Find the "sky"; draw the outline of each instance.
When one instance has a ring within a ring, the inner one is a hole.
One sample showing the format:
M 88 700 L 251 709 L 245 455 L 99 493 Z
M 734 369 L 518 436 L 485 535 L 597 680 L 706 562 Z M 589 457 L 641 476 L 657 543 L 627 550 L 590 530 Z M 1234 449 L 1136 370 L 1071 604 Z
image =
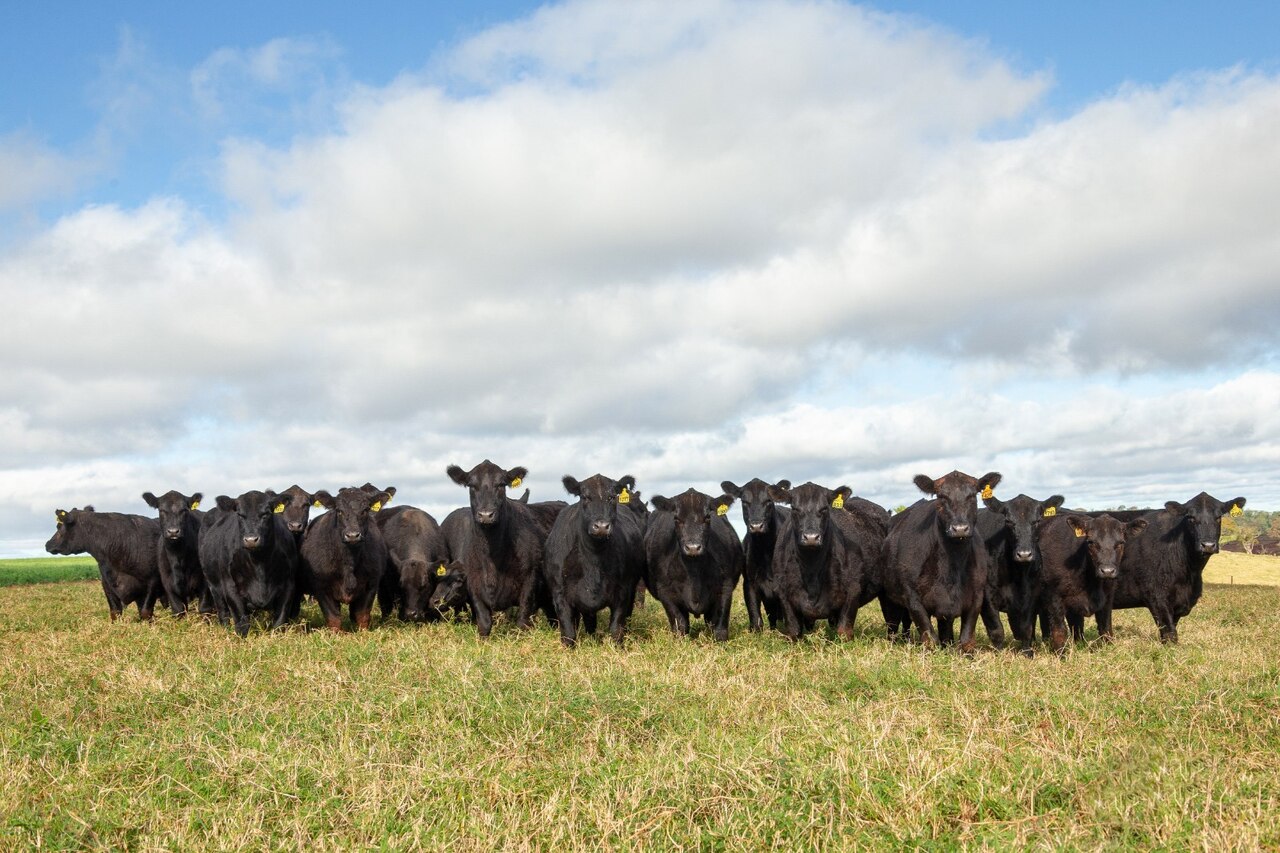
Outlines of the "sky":
M 440 517 L 467 498 L 444 474 L 447 464 L 525 466 L 534 500 L 565 499 L 560 476 L 633 475 L 644 497 L 758 478 L 839 485 L 889 506 L 915 501 L 914 474 L 1002 472 L 1001 496 L 1065 494 L 1068 506 L 1155 505 L 1205 492 L 1259 509 L 1280 509 L 1280 236 L 1274 207 L 1280 195 L 1280 13 L 1267 4 L 894 2 L 601 2 L 219 4 L 206 10 L 159 2 L 0 4 L 0 557 L 41 554 L 57 507 L 148 513 L 142 491 L 236 495 L 254 488 L 331 489 L 372 481 Z

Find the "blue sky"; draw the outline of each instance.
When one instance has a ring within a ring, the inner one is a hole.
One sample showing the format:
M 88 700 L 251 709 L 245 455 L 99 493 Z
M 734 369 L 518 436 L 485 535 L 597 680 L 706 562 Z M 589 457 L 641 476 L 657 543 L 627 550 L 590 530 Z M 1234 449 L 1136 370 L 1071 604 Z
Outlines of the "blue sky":
M 1268 222 L 1280 183 L 1277 12 L 1265 3 L 700 3 L 252 4 L 5 4 L 0 18 L 0 226 L 0 288 L 11 306 L 0 348 L 0 554 L 38 552 L 51 508 L 86 504 L 142 513 L 141 490 L 222 492 L 386 481 L 434 513 L 461 502 L 442 469 L 483 459 L 528 467 L 538 497 L 560 497 L 559 475 L 635 474 L 647 495 L 757 476 L 848 485 L 889 505 L 910 500 L 912 474 L 999 468 L 1012 494 L 1064 492 L 1072 506 L 1247 495 L 1255 508 L 1279 506 L 1280 248 Z

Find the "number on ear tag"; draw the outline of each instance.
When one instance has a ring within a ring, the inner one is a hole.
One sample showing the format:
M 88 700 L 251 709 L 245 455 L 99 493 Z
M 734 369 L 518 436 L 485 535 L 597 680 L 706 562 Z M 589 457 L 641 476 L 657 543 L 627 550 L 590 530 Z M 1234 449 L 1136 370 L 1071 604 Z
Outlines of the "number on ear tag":
M 285 504 L 281 503 L 275 505 L 273 512 L 275 514 L 282 514 L 285 508 Z
M 522 483 L 522 478 L 516 476 L 510 483 L 510 488 L 518 488 Z
M 844 508 L 844 499 L 842 494 L 837 493 L 837 494 L 831 505 L 834 508 Z
M 724 516 L 728 514 L 729 510 L 729 505 L 722 504 L 717 507 L 717 516 Z
M 371 512 L 378 512 L 382 508 L 382 504 L 379 500 L 370 507 Z
M 1230 515 L 1233 517 L 1238 517 L 1243 514 L 1243 510 L 1237 505 L 1233 504 L 1230 510 Z
M 985 485 L 981 493 L 981 497 L 985 500 L 994 497 L 994 493 L 992 485 Z
M 438 577 L 442 577 L 447 574 L 447 568 L 444 564 L 440 564 L 437 568 L 435 573 Z
M 318 498 L 313 502 L 312 506 L 317 509 L 323 509 L 323 504 Z
M 200 505 L 200 501 L 195 499 L 190 505 L 190 509 L 194 511 L 198 509 Z
M 1083 538 L 1086 534 L 1085 530 L 1080 527 L 1075 527 L 1074 530 L 1075 536 L 1078 538 Z
M 624 486 L 617 498 L 617 502 L 621 504 L 629 504 L 631 497 L 629 492 L 625 486 Z
M 1043 512 L 1044 517 L 1052 517 L 1056 516 L 1056 508 L 1051 506 L 1045 509 L 1044 514 Z

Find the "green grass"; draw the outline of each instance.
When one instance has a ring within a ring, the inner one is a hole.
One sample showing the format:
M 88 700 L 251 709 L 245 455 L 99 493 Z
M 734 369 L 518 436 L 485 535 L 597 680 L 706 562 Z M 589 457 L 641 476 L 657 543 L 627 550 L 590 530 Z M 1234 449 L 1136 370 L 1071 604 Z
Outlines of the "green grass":
M 195 849 L 331 848 L 804 849 L 840 847 L 1275 848 L 1280 842 L 1280 659 L 1271 640 L 1280 630 L 1280 589 L 1214 585 L 1180 628 L 1181 646 L 1162 647 L 1146 612 L 1117 613 L 1117 643 L 1028 659 L 983 648 L 974 659 L 885 642 L 875 606 L 862 610 L 857 637 L 844 645 L 819 636 L 794 646 L 776 635 L 748 636 L 739 601 L 729 643 L 671 639 L 655 602 L 638 613 L 626 649 L 591 640 L 569 653 L 545 626 L 523 634 L 504 622 L 482 643 L 469 625 L 384 626 L 360 635 L 255 630 L 246 641 L 198 620 L 110 623 L 96 582 L 0 588 L 0 847 Z
M 100 576 L 94 558 L 87 556 L 73 557 L 44 557 L 0 560 L 0 587 L 26 584 L 60 582 L 64 581 L 96 579 Z

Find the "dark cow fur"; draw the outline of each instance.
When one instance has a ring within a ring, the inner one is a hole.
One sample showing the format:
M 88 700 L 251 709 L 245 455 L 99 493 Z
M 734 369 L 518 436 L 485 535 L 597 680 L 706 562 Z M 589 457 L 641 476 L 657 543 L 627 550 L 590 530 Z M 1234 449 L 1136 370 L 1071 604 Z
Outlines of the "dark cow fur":
M 904 625 L 904 617 L 909 616 L 926 646 L 952 642 L 955 618 L 961 618 L 960 649 L 967 654 L 974 650 L 976 624 L 985 595 L 990 558 L 977 529 L 977 495 L 999 484 L 1000 473 L 991 472 L 978 479 L 955 470 L 937 480 L 921 474 L 914 481 L 918 489 L 936 498 L 919 502 L 894 518 L 883 547 L 884 591 L 881 602 L 892 639 Z
M 360 488 L 342 488 L 336 497 L 323 490 L 313 494 L 314 501 L 329 511 L 310 524 L 303 541 L 302 556 L 303 576 L 308 589 L 315 598 L 331 631 L 342 630 L 341 604 L 347 604 L 351 620 L 357 629 L 369 629 L 372 606 L 387 564 L 387 550 L 381 530 L 373 517 L 391 497 L 386 491 L 370 492 Z
M 1049 519 L 1056 517 L 1064 499 L 1062 495 L 1053 495 L 1043 501 L 1021 494 L 1007 502 L 993 496 L 983 499 L 985 507 L 977 512 L 978 529 L 991 558 L 991 562 L 981 616 L 992 644 L 998 649 L 1003 645 L 1004 634 L 999 612 L 1009 614 L 1010 630 L 1024 653 L 1030 653 L 1032 647 L 1041 575 L 1037 537 L 1038 528 Z
M 200 530 L 199 553 L 221 624 L 232 622 L 239 636 L 247 636 L 251 615 L 257 610 L 273 614 L 272 629 L 281 627 L 297 614 L 299 569 L 297 546 L 283 519 L 286 500 L 272 491 L 254 490 L 233 498 L 223 495 L 216 498 L 216 507 L 205 514 Z
M 744 558 L 741 543 L 726 516 L 735 498 L 726 494 L 714 498 L 692 488 L 673 498 L 654 496 L 650 502 L 656 512 L 652 513 L 644 536 L 645 554 L 645 581 L 647 589 L 664 607 L 672 631 L 682 637 L 689 633 L 689 615 L 702 615 L 717 641 L 727 640 L 733 592 L 743 571 Z
M 469 599 L 480 637 L 488 637 L 491 633 L 494 613 L 514 606 L 518 608 L 517 625 L 524 629 L 531 626 L 542 576 L 545 532 L 539 519 L 529 506 L 506 497 L 506 488 L 517 486 L 528 472 L 522 467 L 505 470 L 486 459 L 469 472 L 451 464 L 446 472 L 456 484 L 469 488 L 470 514 L 464 517 L 465 529 L 454 558 L 463 564 Z M 455 544 L 450 540 L 451 555 Z
M 439 526 L 431 515 L 420 509 L 408 505 L 383 510 L 374 517 L 382 531 L 388 554 L 388 561 L 378 593 L 379 606 L 385 620 L 399 603 L 399 618 L 403 621 L 434 621 L 440 618 L 441 613 L 430 606 L 431 597 L 450 560 L 448 548 Z
M 778 535 L 790 512 L 788 508 L 778 505 L 770 495 L 771 488 L 784 492 L 790 488 L 790 481 L 783 479 L 772 485 L 756 477 L 740 487 L 729 481 L 722 481 L 721 486 L 725 493 L 739 499 L 747 534 L 743 538 L 744 556 L 743 595 L 751 632 L 763 630 L 762 607 L 771 629 L 777 629 L 784 619 L 782 604 L 773 565 L 774 556 Z
M 793 488 L 768 487 L 773 501 L 792 505 L 777 537 L 772 568 L 785 621 L 785 634 L 795 641 L 817 620 L 825 619 L 840 639 L 851 639 L 857 610 L 880 593 L 880 551 L 886 532 L 885 510 L 875 505 L 848 508 L 852 495 L 847 485 L 832 489 L 811 482 Z
M 1050 643 L 1054 651 L 1061 652 L 1065 647 L 1068 624 L 1076 642 L 1083 641 L 1083 624 L 1085 617 L 1096 614 L 1100 636 L 1109 642 L 1112 638 L 1111 615 L 1114 597 L 1127 543 L 1142 533 L 1149 523 L 1144 518 L 1122 523 L 1105 513 L 1095 518 L 1080 514 L 1071 513 L 1046 520 L 1040 527 L 1038 541 L 1041 570 L 1041 586 L 1038 606 L 1050 628 Z
M 634 478 L 628 475 L 616 480 L 598 474 L 580 482 L 567 474 L 562 481 L 567 492 L 579 500 L 560 512 L 547 538 L 545 573 L 563 644 L 567 647 L 575 646 L 579 622 L 584 623 L 587 633 L 594 633 L 599 610 L 610 608 L 610 633 L 616 644 L 622 644 L 627 620 L 635 603 L 636 587 L 644 568 L 644 545 L 638 516 L 624 507 L 633 499 Z
M 1146 607 L 1156 624 L 1162 642 L 1178 642 L 1178 621 L 1190 612 L 1201 596 L 1203 589 L 1202 572 L 1209 558 L 1218 551 L 1222 517 L 1235 507 L 1242 511 L 1247 501 L 1243 496 L 1222 502 L 1202 492 L 1185 503 L 1167 502 L 1163 509 L 1144 516 L 1148 523 L 1147 529 L 1127 548 L 1115 594 L 1114 607 L 1118 609 Z
M 158 511 L 160 534 L 157 549 L 157 559 L 162 582 L 171 610 L 175 617 L 184 617 L 190 601 L 197 600 L 200 614 L 211 614 L 215 612 L 212 599 L 199 559 L 198 546 L 199 532 L 204 513 L 198 509 L 202 496 L 199 492 L 189 495 L 172 490 L 159 497 L 150 492 L 142 494 L 143 501 Z
M 155 603 L 163 590 L 157 557 L 160 526 L 156 520 L 137 515 L 96 512 L 91 505 L 80 509 L 56 510 L 56 531 L 44 546 L 49 553 L 59 555 L 89 553 L 97 562 L 102 586 L 112 622 L 118 619 L 129 604 L 137 603 L 140 619 L 149 620 L 153 617 Z

